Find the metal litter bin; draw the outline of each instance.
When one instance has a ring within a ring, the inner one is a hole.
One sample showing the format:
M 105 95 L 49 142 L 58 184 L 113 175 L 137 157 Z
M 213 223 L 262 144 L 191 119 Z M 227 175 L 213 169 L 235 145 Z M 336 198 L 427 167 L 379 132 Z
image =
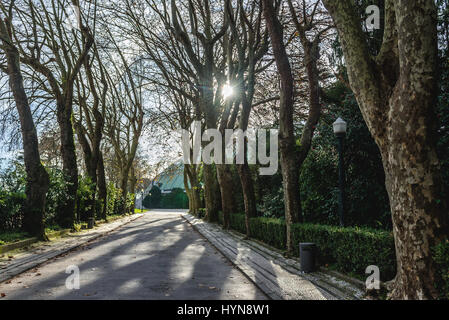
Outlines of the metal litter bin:
M 93 228 L 95 223 L 95 219 L 93 217 L 89 217 L 88 220 L 88 229 L 92 229 Z
M 308 273 L 311 272 L 315 271 L 316 247 L 317 246 L 313 243 L 301 243 L 299 244 L 300 252 L 300 265 L 301 271 Z

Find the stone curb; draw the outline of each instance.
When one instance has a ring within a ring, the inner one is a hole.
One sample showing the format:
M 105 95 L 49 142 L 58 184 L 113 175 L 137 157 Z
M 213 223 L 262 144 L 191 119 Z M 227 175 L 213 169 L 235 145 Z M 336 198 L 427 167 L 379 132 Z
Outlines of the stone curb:
M 300 270 L 299 260 L 285 258 L 278 252 L 265 245 L 252 240 L 245 240 L 243 235 L 238 234 L 233 231 L 227 231 L 216 225 L 212 225 L 208 223 L 196 218 L 189 214 L 180 215 L 197 231 L 202 235 L 219 251 L 225 256 L 266 294 L 272 299 L 315 299 L 316 295 L 310 290 L 305 289 L 310 282 L 326 299 L 349 300 L 355 300 L 362 299 L 364 292 L 354 283 L 337 275 L 338 273 L 329 273 L 323 270 L 309 274 L 302 273 Z M 236 254 L 240 256 L 241 254 L 235 251 L 244 248 L 258 257 L 258 260 L 263 259 L 278 267 L 277 272 L 267 272 L 260 263 L 254 262 L 255 258 L 244 259 L 240 258 L 236 259 Z M 235 241 L 234 245 L 240 248 L 233 248 L 231 242 Z M 285 281 L 280 281 L 279 274 Z M 226 237 L 230 241 L 225 241 Z
M 0 245 L 0 254 L 3 254 L 13 250 L 20 249 L 21 249 L 39 241 L 40 240 L 35 237 L 34 237 L 22 240 L 11 243 L 3 244 L 5 245 Z M 71 232 L 73 230 L 71 229 L 62 229 L 64 230 L 53 231 L 46 234 L 50 238 L 54 238 L 63 236 Z M 106 221 L 96 222 L 95 226 L 101 226 L 105 224 L 115 222 L 116 220 L 123 219 L 123 217 L 117 217 Z M 134 213 L 137 214 L 142 214 L 140 213 Z
M 10 251 L 17 249 L 23 248 L 39 241 L 38 239 L 34 237 L 35 238 L 30 238 L 3 245 L 0 246 L 0 254 L 3 254 Z
M 0 283 L 8 280 L 22 273 L 38 266 L 48 261 L 61 255 L 74 250 L 82 246 L 108 234 L 127 224 L 136 220 L 142 217 L 144 213 L 135 213 L 135 214 L 128 216 L 123 217 L 122 219 L 127 220 L 110 229 L 108 229 L 103 232 L 100 231 L 99 233 L 90 235 L 86 235 L 86 238 L 81 240 L 80 241 L 63 248 L 55 248 L 55 250 L 43 253 L 36 256 L 25 257 L 23 262 L 14 263 L 4 268 L 0 268 Z M 110 222 L 113 223 L 117 223 L 119 219 Z M 89 230 L 95 230 L 94 228 Z
M 31 237 L 33 238 L 30 238 L 14 242 L 5 244 L 0 246 L 0 254 L 3 254 L 13 250 L 20 249 L 21 249 L 39 241 L 39 239 L 35 237 Z M 62 236 L 70 232 L 72 230 L 70 229 L 64 229 L 62 230 L 54 231 L 47 233 L 48 238 L 53 238 Z

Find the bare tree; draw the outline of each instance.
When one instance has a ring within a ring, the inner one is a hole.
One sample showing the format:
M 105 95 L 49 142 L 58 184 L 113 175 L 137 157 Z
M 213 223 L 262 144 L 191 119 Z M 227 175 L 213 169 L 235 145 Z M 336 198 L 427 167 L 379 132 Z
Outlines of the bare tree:
M 9 10 L 3 13 L 7 14 L 4 20 L 0 16 L 0 37 L 2 44 L 2 48 L 7 60 L 7 68 L 2 70 L 8 74 L 10 87 L 13 94 L 20 120 L 22 135 L 24 155 L 24 161 L 27 175 L 26 188 L 26 199 L 24 212 L 23 229 L 33 235 L 42 239 L 46 238 L 44 228 L 44 220 L 46 195 L 49 185 L 49 178 L 45 169 L 41 163 L 38 145 L 38 138 L 27 96 L 24 87 L 22 74 L 20 68 L 20 61 L 19 52 L 11 37 L 12 31 L 12 12 L 14 0 L 8 9 Z M 7 9 L 2 6 L 2 10 Z
M 60 129 L 61 149 L 64 173 L 67 184 L 68 194 L 66 201 L 60 203 L 58 210 L 58 223 L 64 227 L 72 227 L 75 218 L 74 213 L 77 194 L 78 177 L 72 120 L 74 84 L 75 80 L 94 41 L 93 37 L 88 27 L 84 25 L 81 14 L 78 20 L 79 33 L 73 30 L 69 32 L 64 26 L 65 11 L 69 3 L 63 0 L 54 0 L 49 3 L 27 1 L 23 1 L 19 4 L 15 3 L 14 10 L 23 27 L 19 30 L 13 28 L 12 37 L 17 39 L 19 53 L 21 61 L 36 71 L 48 85 L 44 85 L 55 100 L 57 121 Z M 73 46 L 74 37 L 78 39 L 80 46 Z M 73 0 L 71 4 L 79 8 L 78 0 Z
M 227 56 L 230 71 L 228 77 L 232 77 L 231 73 L 235 73 L 235 80 L 233 80 L 237 85 L 237 96 L 236 105 L 228 123 L 226 127 L 233 128 L 240 103 L 241 107 L 238 128 L 243 131 L 247 130 L 254 97 L 256 77 L 257 73 L 263 71 L 266 66 L 260 66 L 261 60 L 268 51 L 268 31 L 262 32 L 262 10 L 261 3 L 253 2 L 245 5 L 244 1 L 240 0 L 237 3 L 236 15 L 231 7 L 231 2 L 227 3 L 227 10 L 229 17 L 230 30 L 232 35 L 227 48 L 230 51 Z M 246 231 L 248 238 L 250 235 L 250 226 L 249 222 L 250 218 L 256 216 L 256 202 L 253 183 L 250 170 L 247 159 L 247 141 L 245 137 L 245 144 L 244 148 L 245 152 L 244 163 L 237 166 L 243 193 L 246 222 Z M 237 58 L 235 62 L 233 60 L 232 48 L 235 48 Z M 259 70 L 255 69 L 259 65 Z
M 265 20 L 269 31 L 274 55 L 276 60 L 276 64 L 280 75 L 281 84 L 280 103 L 280 114 L 279 118 L 280 122 L 279 139 L 281 166 L 283 181 L 285 208 L 285 216 L 287 228 L 287 251 L 292 252 L 292 244 L 291 225 L 301 220 L 300 211 L 299 178 L 299 169 L 297 165 L 297 157 L 295 149 L 295 140 L 293 122 L 294 92 L 294 80 L 283 37 L 283 28 L 277 16 L 277 11 L 281 5 L 278 0 L 275 7 L 272 0 L 263 0 Z

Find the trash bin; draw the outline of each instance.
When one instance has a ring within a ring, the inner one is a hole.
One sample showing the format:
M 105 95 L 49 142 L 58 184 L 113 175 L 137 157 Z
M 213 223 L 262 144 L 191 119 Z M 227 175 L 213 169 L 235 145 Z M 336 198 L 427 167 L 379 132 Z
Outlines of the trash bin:
M 311 272 L 315 271 L 315 263 L 316 249 L 316 245 L 313 243 L 301 243 L 299 244 L 300 252 L 300 265 L 301 271 L 308 273 Z
M 93 228 L 95 223 L 95 219 L 93 217 L 89 217 L 88 220 L 88 229 L 92 229 Z

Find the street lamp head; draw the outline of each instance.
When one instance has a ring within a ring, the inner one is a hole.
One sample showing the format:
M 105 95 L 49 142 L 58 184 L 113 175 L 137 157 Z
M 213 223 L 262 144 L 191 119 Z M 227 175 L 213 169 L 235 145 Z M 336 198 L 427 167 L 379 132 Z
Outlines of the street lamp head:
M 333 130 L 335 135 L 340 136 L 344 136 L 346 133 L 347 128 L 347 124 L 344 120 L 339 117 L 333 124 Z

